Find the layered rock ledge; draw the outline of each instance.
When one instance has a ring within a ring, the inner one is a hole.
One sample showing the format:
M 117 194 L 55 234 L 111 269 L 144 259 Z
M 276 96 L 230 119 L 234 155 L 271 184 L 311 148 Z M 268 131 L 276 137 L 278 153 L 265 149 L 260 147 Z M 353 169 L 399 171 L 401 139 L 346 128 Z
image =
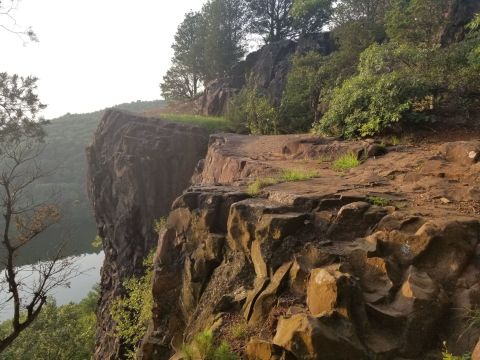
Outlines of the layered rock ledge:
M 174 201 L 166 226 L 160 237 L 156 251 L 153 289 L 154 299 L 153 320 L 139 352 L 141 359 L 181 359 L 181 345 L 189 342 L 202 330 L 211 329 L 220 337 L 230 339 L 236 350 L 248 359 L 438 359 L 444 340 L 452 353 L 472 352 L 480 334 L 478 327 L 466 325 L 468 313 L 480 306 L 480 142 L 475 140 L 442 144 L 386 146 L 373 141 L 347 142 L 305 135 L 261 137 L 221 134 L 212 136 L 207 156 L 193 177 L 194 185 Z M 306 181 L 284 182 L 264 187 L 258 195 L 246 190 L 248 184 L 257 179 L 277 176 L 290 168 L 317 172 L 315 177 Z M 358 154 L 363 160 L 360 166 L 343 172 L 334 171 L 331 163 L 344 153 Z M 249 336 L 240 340 L 231 335 L 240 324 L 247 326 Z

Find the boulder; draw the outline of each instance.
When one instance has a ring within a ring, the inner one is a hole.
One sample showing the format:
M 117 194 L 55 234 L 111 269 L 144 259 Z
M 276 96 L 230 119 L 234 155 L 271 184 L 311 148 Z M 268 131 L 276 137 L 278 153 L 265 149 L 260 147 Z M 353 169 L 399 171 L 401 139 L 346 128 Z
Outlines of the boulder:
M 354 241 L 356 238 L 365 236 L 382 218 L 388 214 L 388 210 L 382 207 L 371 205 L 366 202 L 354 202 L 342 207 L 339 211 L 335 220 L 328 230 L 327 235 L 331 240 L 346 241 Z
M 246 356 L 248 360 L 297 360 L 290 352 L 284 349 L 279 346 L 269 342 L 263 340 L 253 339 L 247 344 L 246 351 Z
M 480 160 L 480 141 L 460 141 L 456 142 L 452 142 L 444 144 L 440 147 L 439 151 L 446 159 L 448 161 L 464 165 L 470 165 L 475 163 Z
M 377 305 L 369 304 L 367 308 L 370 320 L 381 326 L 384 332 L 393 334 L 392 339 L 395 345 L 391 346 L 398 346 L 401 354 L 408 357 L 413 357 L 418 356 L 435 341 L 438 333 L 438 326 L 448 304 L 448 298 L 442 288 L 430 278 L 428 274 L 420 271 L 413 266 L 408 269 L 404 283 L 397 293 L 393 302 L 387 305 Z
M 313 269 L 310 274 L 310 278 L 307 287 L 307 305 L 310 311 L 313 316 L 320 316 L 325 313 L 335 310 L 343 315 L 344 317 L 349 318 L 357 310 L 354 308 L 358 306 L 363 307 L 361 292 L 354 280 L 350 275 L 341 271 L 341 266 L 337 264 L 325 268 Z
M 345 360 L 354 359 L 359 360 L 368 358 L 365 350 L 358 339 L 351 323 L 336 312 L 332 312 L 321 317 L 315 317 L 304 314 L 297 314 L 287 318 L 280 318 L 277 328 L 273 343 L 291 352 L 297 359 L 308 360 Z

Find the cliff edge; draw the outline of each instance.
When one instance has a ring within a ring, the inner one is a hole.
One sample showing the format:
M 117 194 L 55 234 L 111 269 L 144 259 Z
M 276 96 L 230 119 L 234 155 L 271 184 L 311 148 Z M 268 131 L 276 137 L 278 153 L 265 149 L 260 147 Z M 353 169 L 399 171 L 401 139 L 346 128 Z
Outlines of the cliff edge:
M 347 142 L 307 135 L 255 136 L 222 134 L 212 136 L 202 170 L 194 175 L 195 184 L 175 201 L 157 246 L 153 285 L 154 303 L 153 320 L 139 352 L 140 359 L 182 359 L 182 345 L 194 342 L 196 335 L 209 328 L 220 339 L 227 340 L 236 352 L 246 358 L 258 360 L 283 359 L 438 359 L 445 340 L 451 352 L 462 354 L 473 350 L 480 334 L 480 328 L 468 325 L 468 315 L 480 305 L 480 142 L 476 140 L 443 143 L 391 145 L 373 141 Z M 340 170 L 335 164 L 345 153 L 360 158 L 358 166 Z
M 122 359 L 124 350 L 120 341 L 113 336 L 113 324 L 110 317 L 109 308 L 112 299 L 123 294 L 122 282 L 135 275 L 140 275 L 143 270 L 143 260 L 156 245 L 158 236 L 154 231 L 154 221 L 168 214 L 173 200 L 189 186 L 190 179 L 199 160 L 205 156 L 208 143 L 208 132 L 199 126 L 174 123 L 162 120 L 137 116 L 129 113 L 116 110 L 107 110 L 104 115 L 95 134 L 93 143 L 87 150 L 88 172 L 88 189 L 92 204 L 99 235 L 102 239 L 105 258 L 101 273 L 101 296 L 97 315 L 98 321 L 95 359 Z

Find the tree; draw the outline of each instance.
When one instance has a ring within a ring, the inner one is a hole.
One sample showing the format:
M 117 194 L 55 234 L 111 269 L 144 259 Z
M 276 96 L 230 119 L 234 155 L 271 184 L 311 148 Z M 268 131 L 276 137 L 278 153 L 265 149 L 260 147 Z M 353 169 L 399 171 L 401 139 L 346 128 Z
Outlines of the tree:
M 197 94 L 201 86 L 203 76 L 202 71 L 204 64 L 204 54 L 205 28 L 202 14 L 197 12 L 190 12 L 185 15 L 185 18 L 178 28 L 175 37 L 175 41 L 172 47 L 174 51 L 174 55 L 172 61 L 172 66 L 164 77 L 161 85 L 161 89 L 163 97 L 168 100 L 185 100 L 194 98 Z
M 0 294 L 8 295 L 1 300 L 0 306 L 12 309 L 12 319 L 10 332 L 4 333 L 0 341 L 0 353 L 4 351 L 17 337 L 35 321 L 47 301 L 47 297 L 56 287 L 68 285 L 70 279 L 78 274 L 77 268 L 71 259 L 62 259 L 60 249 L 54 252 L 50 261 L 34 264 L 20 271 L 16 265 L 16 257 L 25 245 L 35 240 L 37 236 L 59 221 L 60 215 L 55 205 L 36 202 L 29 189 L 35 182 L 47 174 L 40 168 L 36 160 L 41 151 L 44 132 L 42 128 L 43 121 L 37 121 L 38 111 L 45 107 L 39 100 L 35 92 L 36 86 L 36 78 L 23 78 L 16 75 L 10 76 L 2 72 L 0 79 L 0 206 L 4 220 L 0 224 L 2 254 L 4 258 L 4 278 L 0 283 Z
M 384 17 L 390 3 L 390 0 L 340 0 L 336 6 L 334 12 L 333 20 L 336 25 L 344 24 L 353 21 L 362 20 L 366 20 L 370 22 L 383 22 Z
M 175 61 L 171 67 L 163 78 L 163 81 L 160 85 L 162 95 L 166 100 L 173 101 L 179 101 L 192 99 L 196 96 L 198 89 L 198 83 L 199 79 L 193 74 L 189 72 L 187 67 Z
M 226 76 L 234 65 L 245 55 L 245 45 L 247 18 L 245 2 L 237 0 L 211 0 L 205 4 L 202 9 L 202 13 L 205 23 L 204 62 L 205 66 L 203 74 L 206 82 Z
M 251 17 L 250 22 L 249 29 L 252 33 L 260 35 L 266 43 L 270 43 L 293 36 L 293 19 L 290 14 L 293 4 L 292 0 L 246 0 Z
M 320 31 L 330 18 L 333 0 L 246 0 L 250 15 L 250 21 L 249 29 L 252 33 L 260 35 L 266 43 L 269 43 L 310 33 L 314 33 Z
M 91 359 L 94 352 L 96 321 L 96 313 L 99 294 L 96 288 L 77 304 L 71 303 L 60 306 L 56 305 L 55 300 L 50 299 L 36 321 L 25 331 L 14 342 L 2 355 L 3 360 L 77 360 Z M 0 324 L 0 336 L 11 328 L 11 319 Z
M 414 45 L 433 46 L 440 43 L 443 31 L 448 21 L 448 11 L 452 5 L 452 0 L 392 0 L 392 5 L 386 15 L 386 21 L 387 33 L 391 39 L 398 42 L 402 42 Z
M 20 28 L 17 23 L 14 17 L 14 13 L 17 9 L 19 0 L 2 0 L 0 3 L 0 20 L 7 22 L 4 24 L 0 24 L 0 28 L 17 36 L 25 43 L 29 41 L 37 42 L 38 40 L 36 33 L 29 27 L 25 29 Z
M 333 0 L 294 0 L 292 9 L 291 10 L 291 14 L 293 18 L 293 25 L 295 30 L 300 36 L 321 31 L 325 25 L 329 22 L 333 12 Z

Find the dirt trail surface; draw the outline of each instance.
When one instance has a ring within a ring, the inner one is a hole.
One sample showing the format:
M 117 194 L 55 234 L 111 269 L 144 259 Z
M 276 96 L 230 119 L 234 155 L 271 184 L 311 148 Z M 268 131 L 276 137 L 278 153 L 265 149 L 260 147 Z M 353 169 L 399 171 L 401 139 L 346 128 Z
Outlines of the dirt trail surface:
M 252 136 L 218 134 L 211 137 L 207 156 L 197 167 L 192 186 L 175 201 L 157 247 L 153 287 L 154 303 L 153 320 L 139 352 L 140 359 L 182 359 L 182 343 L 189 343 L 203 330 L 208 329 L 229 342 L 240 355 L 253 360 L 290 359 L 294 360 L 395 359 L 439 359 L 445 340 L 450 352 L 457 354 L 472 352 L 480 336 L 480 328 L 471 322 L 472 315 L 480 306 L 480 139 L 474 134 L 460 141 L 403 142 L 395 145 L 373 140 L 345 141 L 308 135 Z M 345 155 L 360 159 L 357 166 L 339 171 L 337 162 Z

